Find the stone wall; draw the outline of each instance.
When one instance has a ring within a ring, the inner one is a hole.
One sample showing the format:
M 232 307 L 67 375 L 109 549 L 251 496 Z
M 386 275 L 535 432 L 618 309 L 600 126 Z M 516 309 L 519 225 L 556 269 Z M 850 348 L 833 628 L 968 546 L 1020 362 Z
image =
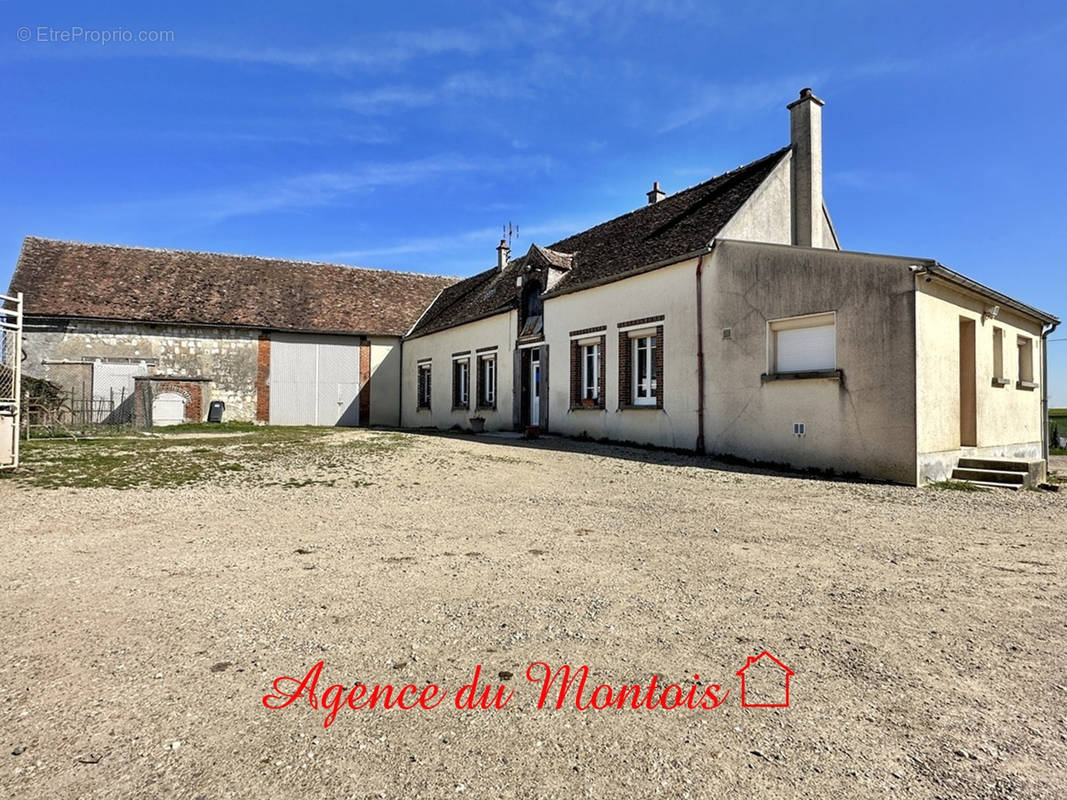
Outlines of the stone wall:
M 257 394 L 256 390 L 259 331 L 225 327 L 161 325 L 134 323 L 31 319 L 27 321 L 24 339 L 24 371 L 26 375 L 53 381 L 65 389 L 79 389 L 74 383 L 90 380 L 91 371 L 85 364 L 97 359 L 146 363 L 148 373 L 178 377 L 206 377 L 212 380 L 211 397 L 226 402 L 226 420 L 252 420 L 256 418 Z

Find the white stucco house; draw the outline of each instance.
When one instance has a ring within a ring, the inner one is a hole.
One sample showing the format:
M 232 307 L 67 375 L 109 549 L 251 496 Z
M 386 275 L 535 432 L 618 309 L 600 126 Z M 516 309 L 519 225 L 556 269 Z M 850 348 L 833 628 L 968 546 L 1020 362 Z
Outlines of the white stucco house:
M 821 101 L 805 88 L 790 106 L 790 145 L 740 168 L 668 197 L 655 184 L 644 207 L 513 259 L 502 241 L 497 266 L 444 289 L 405 338 L 402 354 L 402 423 L 409 427 L 469 427 L 471 417 L 484 418 L 486 429 L 527 429 L 627 441 L 877 477 L 913 484 L 955 476 L 994 483 L 1021 480 L 1005 471 L 1041 472 L 1046 454 L 1045 339 L 1057 318 L 989 289 L 930 259 L 844 251 L 822 198 Z
M 28 374 L 46 378 L 94 363 L 127 365 L 168 390 L 180 388 L 182 376 L 200 381 L 200 401 L 187 404 L 185 415 L 202 419 L 208 395 L 226 397 L 240 417 L 275 423 L 400 425 L 408 428 L 516 430 L 632 442 L 916 484 L 950 477 L 1009 484 L 1040 478 L 1047 459 L 1045 339 L 1059 320 L 929 259 L 842 250 L 822 196 L 821 101 L 806 88 L 789 106 L 789 145 L 751 163 L 669 196 L 654 184 L 646 204 L 625 215 L 514 258 L 501 241 L 495 265 L 465 280 L 232 256 L 27 239 L 9 291 L 26 293 Z

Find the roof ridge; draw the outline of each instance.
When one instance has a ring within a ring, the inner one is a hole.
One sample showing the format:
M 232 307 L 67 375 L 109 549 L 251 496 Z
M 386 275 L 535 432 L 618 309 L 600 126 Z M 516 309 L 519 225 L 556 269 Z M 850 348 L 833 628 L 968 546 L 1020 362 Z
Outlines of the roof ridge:
M 24 244 L 30 240 L 42 242 L 97 248 L 128 250 L 184 255 L 219 256 L 227 258 L 263 261 L 308 267 L 326 267 L 367 272 L 376 272 L 424 278 L 462 280 L 457 276 L 414 272 L 414 271 L 362 266 L 300 259 L 289 259 L 277 257 L 175 248 L 164 248 L 135 245 L 112 244 L 97 242 L 89 242 L 31 235 L 25 235 Z
M 776 157 L 780 158 L 791 148 L 791 144 L 786 146 L 755 160 L 722 173 L 668 195 L 657 203 L 650 203 L 639 207 L 593 226 L 585 230 L 577 232 L 561 239 L 548 248 L 553 250 L 555 245 L 631 216 L 652 210 L 661 203 L 706 186 L 711 183 L 752 168 L 759 164 Z

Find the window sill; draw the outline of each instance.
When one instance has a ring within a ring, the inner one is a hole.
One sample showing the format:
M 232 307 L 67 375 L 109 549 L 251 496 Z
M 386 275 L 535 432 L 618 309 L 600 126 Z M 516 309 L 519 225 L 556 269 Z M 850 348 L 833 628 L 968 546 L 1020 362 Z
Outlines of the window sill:
M 622 404 L 618 407 L 620 411 L 640 410 L 647 411 L 662 411 L 663 409 L 659 406 L 655 404 Z
M 839 381 L 843 379 L 843 371 L 839 369 L 823 370 L 801 372 L 761 374 L 761 383 L 778 381 L 801 380 L 832 380 Z
M 476 406 L 476 411 L 496 411 L 496 404 L 488 405 L 482 405 L 480 404 Z
M 579 404 L 577 405 L 572 404 L 570 407 L 570 411 L 604 411 L 606 410 L 604 405 L 592 405 L 588 406 Z
M 1022 380 L 1016 382 L 1016 389 L 1021 389 L 1029 391 L 1032 391 L 1037 388 L 1038 384 L 1034 382 L 1028 381 L 1020 381 Z
M 1002 387 L 1006 386 L 1010 384 L 1010 379 L 994 377 L 992 380 L 992 386 L 997 387 Z
M 453 412 L 470 412 L 470 409 L 468 405 L 455 405 L 451 408 Z
M 427 406 L 420 406 L 415 410 L 418 412 L 427 412 L 431 411 L 431 407 Z

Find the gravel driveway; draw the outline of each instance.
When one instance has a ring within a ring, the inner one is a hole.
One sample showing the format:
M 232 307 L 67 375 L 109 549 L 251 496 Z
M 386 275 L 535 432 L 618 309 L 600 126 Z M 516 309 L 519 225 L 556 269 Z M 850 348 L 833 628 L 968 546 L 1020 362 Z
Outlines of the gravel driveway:
M 1067 636 L 1064 550 L 1067 492 L 968 492 L 817 480 L 741 470 L 690 457 L 555 440 L 536 442 L 353 431 L 318 438 L 313 469 L 299 450 L 173 488 L 51 489 L 11 480 L 0 482 L 1 735 L 0 794 L 10 798 L 442 797 L 901 797 L 1050 798 L 1067 796 Z M 301 677 L 324 661 L 319 693 L 329 684 L 434 684 L 453 694 L 481 664 L 483 680 L 516 693 L 505 709 L 457 711 L 450 698 L 433 710 L 341 709 L 332 725 L 304 700 L 274 711 L 261 703 L 277 676 Z M 725 701 L 716 709 L 536 709 L 540 688 L 525 677 L 533 662 L 590 667 L 590 684 L 637 684 L 720 685 Z M 742 708 L 738 668 L 766 649 L 793 670 L 789 708 Z

